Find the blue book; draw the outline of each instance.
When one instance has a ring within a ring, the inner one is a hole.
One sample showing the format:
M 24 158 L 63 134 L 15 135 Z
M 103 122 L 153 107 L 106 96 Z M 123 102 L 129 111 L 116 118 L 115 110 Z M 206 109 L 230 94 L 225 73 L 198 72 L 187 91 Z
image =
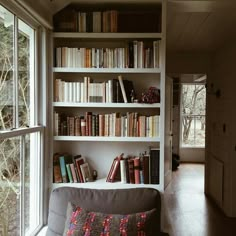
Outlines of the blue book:
M 68 181 L 67 174 L 66 173 L 66 169 L 65 160 L 64 156 L 60 156 L 59 158 L 60 164 L 61 172 L 63 183 L 67 183 Z

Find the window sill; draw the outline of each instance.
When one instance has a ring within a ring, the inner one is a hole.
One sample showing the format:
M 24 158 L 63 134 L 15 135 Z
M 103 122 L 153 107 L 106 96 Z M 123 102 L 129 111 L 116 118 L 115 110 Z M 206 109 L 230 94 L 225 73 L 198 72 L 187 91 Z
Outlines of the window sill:
M 37 235 L 38 236 L 45 236 L 46 234 L 46 233 L 48 226 L 44 226 L 39 232 Z

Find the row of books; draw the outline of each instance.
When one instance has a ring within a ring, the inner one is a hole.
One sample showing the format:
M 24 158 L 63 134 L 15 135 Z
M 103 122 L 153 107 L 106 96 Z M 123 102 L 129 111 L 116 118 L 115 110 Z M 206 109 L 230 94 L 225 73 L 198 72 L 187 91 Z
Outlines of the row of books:
M 69 116 L 62 113 L 54 112 L 54 136 L 96 136 L 119 137 L 159 137 L 159 122 L 160 116 L 158 115 L 147 116 L 139 114 L 136 112 L 128 112 L 122 115 L 118 112 L 107 114 L 94 114 L 91 112 L 86 112 L 84 116 Z
M 133 156 L 125 158 L 123 154 L 122 154 L 114 159 L 111 166 L 108 174 L 105 182 L 112 182 L 121 181 L 121 183 L 140 184 L 159 184 L 159 176 L 160 160 L 159 155 L 160 157 L 160 152 L 159 148 L 150 148 L 150 154 L 144 154 L 138 157 Z
M 114 10 L 86 12 L 76 11 L 77 10 L 72 10 L 68 13 L 67 19 L 62 19 L 59 21 L 54 23 L 57 31 L 64 31 L 64 32 L 68 31 L 73 32 L 92 32 L 96 33 L 105 32 L 117 32 L 118 11 Z
M 111 79 L 105 82 L 94 82 L 91 78 L 87 76 L 83 78 L 83 82 L 70 82 L 64 81 L 60 79 L 56 79 L 55 82 L 54 100 L 57 102 L 75 102 L 88 103 L 92 102 L 105 103 L 126 103 L 131 102 L 132 97 L 135 93 L 133 83 L 132 81 L 124 79 L 119 74 L 118 79 Z
M 92 177 L 89 165 L 85 160 L 85 158 L 80 155 L 73 156 L 65 153 L 55 153 L 53 157 L 53 173 L 54 183 L 69 183 L 67 182 L 74 183 L 78 183 L 76 182 L 82 183 L 92 181 Z
M 161 10 L 156 7 L 150 9 L 146 9 L 146 5 L 144 8 L 136 9 L 136 5 L 132 10 L 128 9 L 114 9 L 108 8 L 103 4 L 102 9 L 100 6 L 96 9 L 87 8 L 81 7 L 69 7 L 65 8 L 61 11 L 54 15 L 53 20 L 54 26 L 54 30 L 58 32 L 123 32 L 161 32 Z
M 159 68 L 159 60 L 160 54 L 159 50 L 160 46 L 160 41 L 153 41 L 152 47 L 145 47 L 143 41 L 135 41 L 129 42 L 128 47 L 122 48 L 80 48 L 58 47 L 55 50 L 55 67 L 63 67 L 86 68 Z

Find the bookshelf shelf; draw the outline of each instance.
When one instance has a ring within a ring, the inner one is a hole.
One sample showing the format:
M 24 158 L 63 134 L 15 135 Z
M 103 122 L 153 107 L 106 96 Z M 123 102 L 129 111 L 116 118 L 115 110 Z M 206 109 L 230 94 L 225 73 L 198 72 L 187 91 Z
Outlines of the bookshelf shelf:
M 54 38 L 64 38 L 68 39 L 72 38 L 81 39 L 111 39 L 109 40 L 115 39 L 113 40 L 122 39 L 160 39 L 162 38 L 162 34 L 160 33 L 88 33 L 70 32 L 55 32 L 53 35 Z
M 160 103 L 149 104 L 135 103 L 80 103 L 62 102 L 53 102 L 53 106 L 56 107 L 74 107 L 74 108 L 78 107 L 91 108 L 95 107 L 100 108 L 138 108 L 142 109 L 151 108 L 160 108 Z
M 82 68 L 64 67 L 54 67 L 53 70 L 53 72 L 60 73 L 95 73 L 99 74 L 101 73 L 108 74 L 106 73 L 123 74 L 131 74 L 133 73 L 138 74 L 142 73 L 145 74 L 157 74 L 161 73 L 161 70 L 158 68 Z
M 80 183 L 55 183 L 52 185 L 52 189 L 55 189 L 61 187 L 74 187 L 87 188 L 106 189 L 110 189 L 117 188 L 115 189 L 139 188 L 146 187 L 155 188 L 159 188 L 160 186 L 156 184 L 147 184 L 149 185 L 143 184 L 126 184 L 119 182 L 109 183 L 111 182 L 106 182 L 106 178 L 102 178 L 92 182 Z
M 160 138 L 158 137 L 109 137 L 91 136 L 54 136 L 54 141 L 88 141 L 95 142 L 93 141 L 100 142 L 160 142 Z

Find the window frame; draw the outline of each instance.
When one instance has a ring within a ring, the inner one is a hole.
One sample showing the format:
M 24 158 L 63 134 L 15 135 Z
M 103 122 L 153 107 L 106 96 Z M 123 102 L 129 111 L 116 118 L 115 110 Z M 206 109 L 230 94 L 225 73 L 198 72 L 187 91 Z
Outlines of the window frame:
M 48 119 L 46 109 L 47 108 L 48 94 L 46 94 L 46 99 L 43 95 L 39 100 L 39 95 L 48 90 L 46 82 L 47 74 L 46 65 L 44 65 L 45 61 L 47 57 L 47 45 L 46 41 L 47 33 L 45 28 L 35 19 L 22 7 L 18 6 L 17 2 L 13 1 L 4 0 L 0 0 L 0 4 L 10 12 L 14 15 L 14 31 L 16 32 L 19 30 L 18 25 L 18 19 L 22 21 L 31 27 L 34 31 L 34 85 L 33 83 L 35 97 L 33 107 L 34 105 L 34 124 L 31 123 L 29 127 L 20 128 L 18 127 L 12 130 L 0 130 L 0 139 L 5 139 L 17 137 L 21 137 L 20 138 L 23 144 L 25 135 L 39 132 L 40 136 L 39 145 L 39 155 L 40 167 L 41 168 L 37 169 L 39 182 L 40 184 L 38 189 L 39 205 L 40 206 L 38 218 L 39 218 L 39 224 L 30 235 L 35 235 L 43 226 L 45 222 L 45 203 L 44 199 L 45 181 L 44 171 L 45 167 L 44 160 L 43 156 L 47 153 L 48 148 L 45 142 L 45 126 L 46 128 Z M 18 56 L 18 52 L 16 50 L 14 61 L 16 61 Z M 21 155 L 25 155 L 24 151 L 21 150 Z M 18 69 L 16 65 L 15 72 L 16 70 L 18 74 Z M 16 42 L 14 46 L 18 44 L 17 40 Z M 20 233 L 24 235 L 25 231 Z M 17 34 L 13 37 L 17 38 Z M 21 211 L 21 219 L 23 213 Z M 16 116 L 15 120 L 19 118 Z M 18 101 L 14 101 L 18 103 Z
M 183 145 L 183 133 L 182 135 L 183 130 L 183 126 L 182 121 L 184 116 L 182 112 L 183 105 L 182 100 L 183 102 L 183 86 L 186 85 L 204 85 L 205 87 L 205 83 L 197 82 L 196 83 L 192 82 L 191 83 L 183 82 L 182 84 L 181 82 L 180 97 L 180 127 L 179 138 L 180 142 L 179 144 L 180 148 L 185 149 L 200 149 L 205 148 L 206 144 L 202 146 L 197 145 L 191 146 L 190 145 L 188 146 Z M 193 117 L 200 116 L 204 116 L 206 119 L 206 112 L 205 115 L 195 115 L 197 114 L 189 115 Z M 205 107 L 206 109 L 206 105 L 205 103 Z M 195 119 L 194 117 L 193 119 Z

